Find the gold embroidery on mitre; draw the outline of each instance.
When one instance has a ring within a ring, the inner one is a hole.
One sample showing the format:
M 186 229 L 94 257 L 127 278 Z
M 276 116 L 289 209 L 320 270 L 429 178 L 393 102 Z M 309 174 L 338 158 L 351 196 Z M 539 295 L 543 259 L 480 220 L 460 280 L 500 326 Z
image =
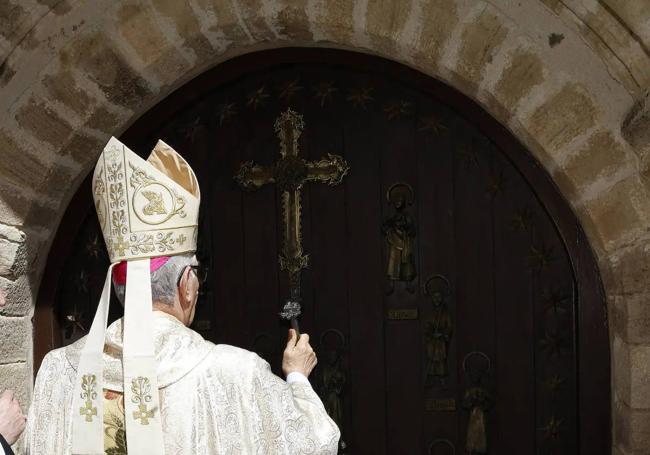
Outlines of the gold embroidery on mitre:
M 95 205 L 101 229 L 105 229 L 106 217 L 106 212 L 105 201 L 104 196 L 106 189 L 103 179 L 104 168 L 102 167 L 99 171 L 98 175 L 94 182 L 94 187 Z
M 97 408 L 92 405 L 97 396 L 96 387 L 97 386 L 96 379 L 96 375 L 92 374 L 87 374 L 82 376 L 82 389 L 81 398 L 85 400 L 85 405 L 80 408 L 80 415 L 85 417 L 86 422 L 93 422 L 93 417 L 97 416 Z
M 149 191 L 143 190 L 142 193 L 143 195 L 149 202 L 142 210 L 144 214 L 149 216 L 154 215 L 163 215 L 168 213 L 165 206 L 161 192 Z
M 129 180 L 130 186 L 135 190 L 132 197 L 132 204 L 133 210 L 138 219 L 144 223 L 150 225 L 158 225 L 164 223 L 176 215 L 183 218 L 187 215 L 183 209 L 186 203 L 185 198 L 179 196 L 175 190 L 160 182 L 129 162 L 129 166 L 132 171 L 132 174 Z M 168 205 L 172 210 L 167 210 Z
M 133 412 L 133 420 L 140 420 L 140 425 L 149 425 L 149 419 L 155 418 L 155 409 L 148 409 L 147 404 L 152 401 L 151 390 L 151 384 L 149 378 L 143 377 L 140 376 L 132 380 L 132 385 L 131 389 L 134 394 L 131 400 L 134 404 L 138 405 L 138 410 Z
M 116 139 L 112 138 L 107 145 L 97 165 L 93 182 L 93 197 L 111 262 L 164 255 L 171 255 L 195 251 L 198 225 L 198 215 L 200 196 L 196 179 L 190 167 L 172 148 L 165 145 L 164 151 L 158 151 L 159 144 L 150 157 L 152 164 L 148 161 L 141 162 L 140 158 Z M 177 169 L 178 163 L 184 164 Z M 189 195 L 184 192 L 190 189 Z M 187 179 L 194 183 L 188 184 Z
M 124 170 L 121 162 L 113 161 L 108 164 L 107 176 L 109 192 L 109 207 L 111 211 L 111 236 L 118 236 L 126 235 L 129 232 L 126 224 L 126 214 L 125 209 L 126 205 L 125 190 L 123 182 L 124 176 Z

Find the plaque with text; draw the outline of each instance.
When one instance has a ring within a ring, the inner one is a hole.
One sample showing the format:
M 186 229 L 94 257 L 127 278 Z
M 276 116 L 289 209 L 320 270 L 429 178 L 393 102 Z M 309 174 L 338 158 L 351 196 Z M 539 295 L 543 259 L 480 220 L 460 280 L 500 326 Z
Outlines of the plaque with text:
M 425 410 L 429 412 L 451 412 L 456 411 L 456 400 L 453 398 L 428 398 L 425 403 Z
M 413 308 L 409 309 L 389 309 L 387 312 L 387 320 L 417 320 L 419 315 L 417 308 Z

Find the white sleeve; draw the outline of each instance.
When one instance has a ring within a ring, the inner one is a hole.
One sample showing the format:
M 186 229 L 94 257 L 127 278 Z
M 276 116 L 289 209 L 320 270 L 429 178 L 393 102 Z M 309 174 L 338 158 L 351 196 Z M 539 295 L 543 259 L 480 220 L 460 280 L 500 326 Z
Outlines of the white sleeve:
M 302 374 L 303 373 L 297 372 L 292 372 L 287 375 L 286 381 L 288 384 L 297 383 L 302 383 L 311 385 L 307 377 Z

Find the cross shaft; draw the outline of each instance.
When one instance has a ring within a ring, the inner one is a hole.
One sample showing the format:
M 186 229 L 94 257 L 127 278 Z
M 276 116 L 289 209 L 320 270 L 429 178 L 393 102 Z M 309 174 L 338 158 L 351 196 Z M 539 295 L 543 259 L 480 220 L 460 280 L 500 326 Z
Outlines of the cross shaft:
M 305 124 L 301 115 L 289 109 L 278 117 L 275 123 L 275 131 L 280 141 L 280 158 L 273 166 L 260 166 L 251 161 L 242 164 L 235 178 L 244 189 L 255 190 L 265 185 L 275 183 L 282 194 L 283 245 L 279 258 L 281 270 L 288 271 L 291 296 L 293 310 L 286 317 L 290 319 L 295 318 L 297 303 L 300 299 L 300 272 L 309 265 L 309 255 L 304 253 L 302 245 L 301 206 L 301 191 L 304 184 L 308 182 L 324 183 L 333 186 L 339 184 L 349 171 L 349 166 L 341 156 L 330 154 L 318 161 L 308 161 L 299 156 L 299 139 Z

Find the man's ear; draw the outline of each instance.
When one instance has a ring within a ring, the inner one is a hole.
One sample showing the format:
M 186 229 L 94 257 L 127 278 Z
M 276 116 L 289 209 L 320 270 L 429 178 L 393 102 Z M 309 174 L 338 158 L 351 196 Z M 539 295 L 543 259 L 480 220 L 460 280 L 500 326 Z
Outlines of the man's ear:
M 179 299 L 182 306 L 185 307 L 191 300 L 190 290 L 188 285 L 191 271 L 190 267 L 186 267 L 183 273 L 179 286 Z

